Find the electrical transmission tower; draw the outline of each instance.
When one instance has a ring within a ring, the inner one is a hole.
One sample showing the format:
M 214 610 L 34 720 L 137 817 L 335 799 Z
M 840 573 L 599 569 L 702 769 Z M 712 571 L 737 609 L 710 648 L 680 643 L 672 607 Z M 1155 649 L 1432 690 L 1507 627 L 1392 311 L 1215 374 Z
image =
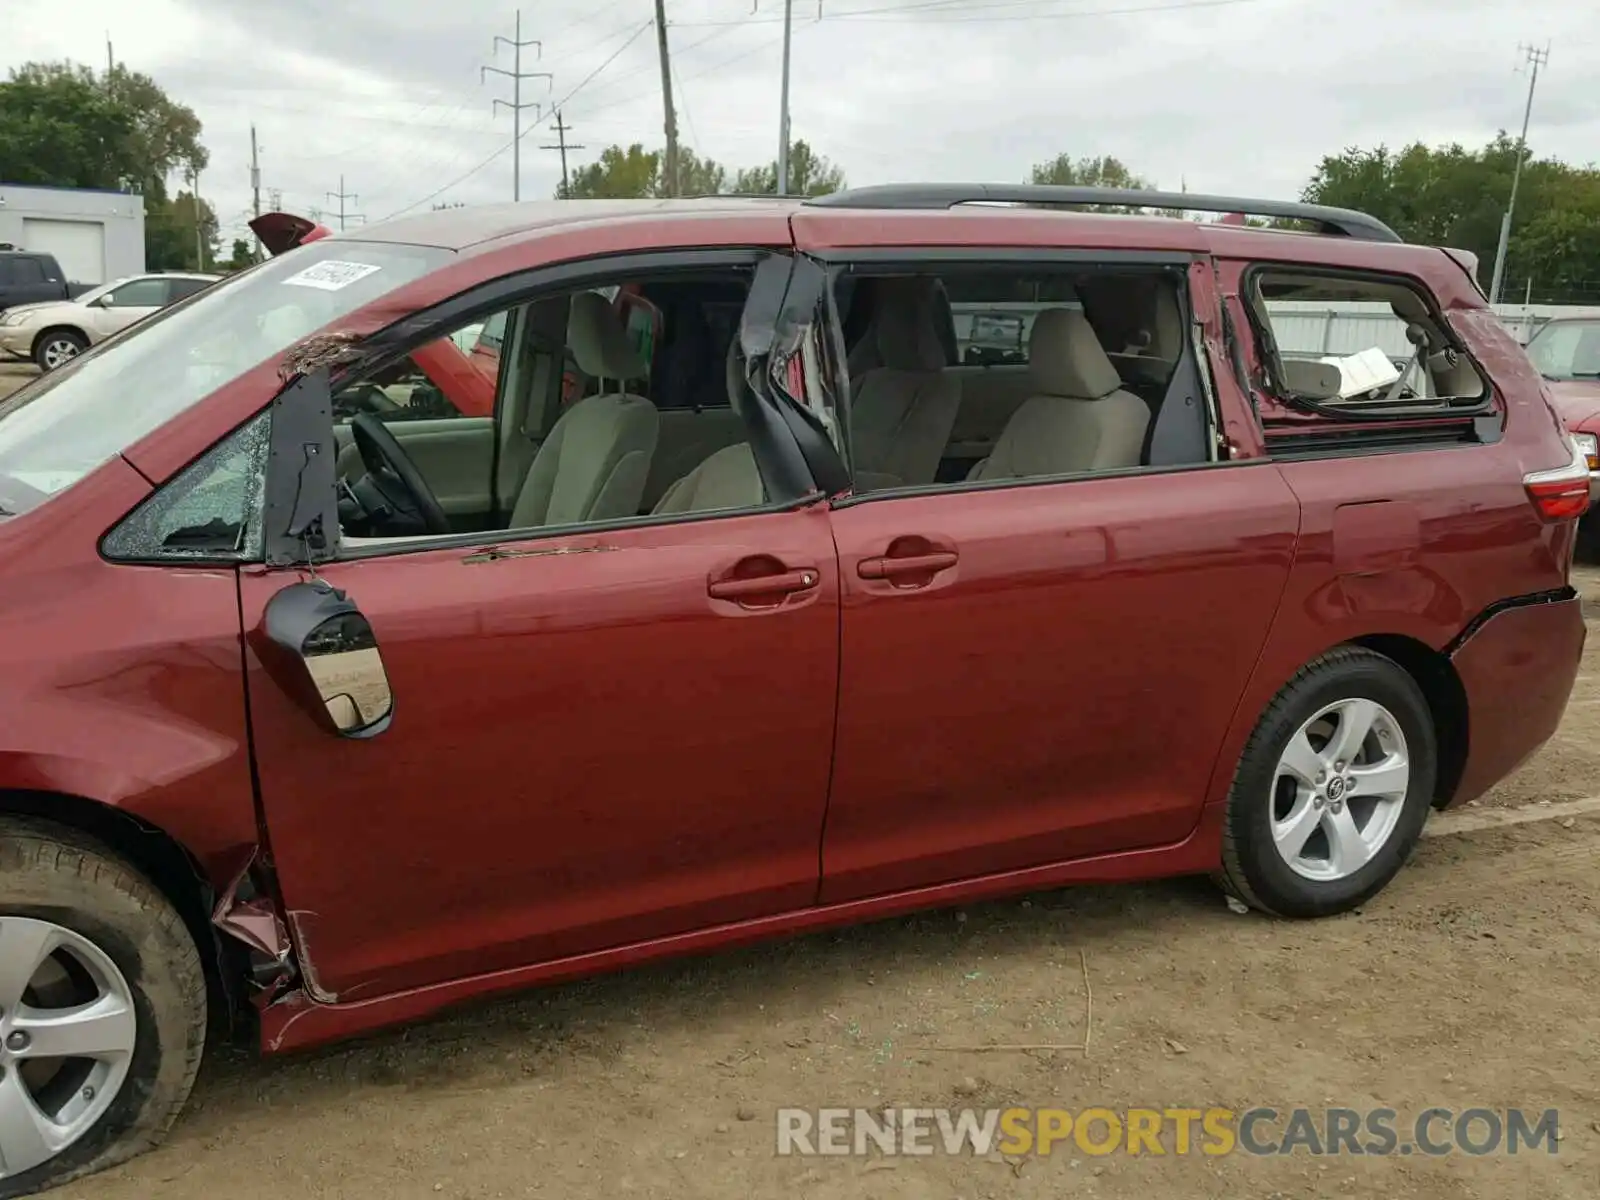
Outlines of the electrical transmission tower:
M 522 80 L 544 78 L 553 90 L 553 74 L 545 72 L 523 72 L 521 68 L 522 49 L 535 46 L 537 56 L 542 56 L 542 44 L 536 40 L 522 40 L 521 35 L 520 8 L 515 16 L 515 36 L 510 39 L 497 35 L 493 41 L 496 53 L 502 42 L 513 49 L 513 70 L 486 65 L 481 67 L 480 76 L 481 83 L 490 72 L 507 77 L 513 81 L 513 99 L 509 102 L 496 98 L 493 105 L 507 107 L 513 115 L 513 200 L 520 200 L 520 164 L 521 112 L 527 108 L 536 109 L 536 118 L 541 105 L 537 102 L 524 103 L 521 98 Z
M 553 127 L 558 135 L 558 143 L 554 145 L 545 145 L 540 148 L 547 150 L 558 150 L 560 154 L 562 176 L 561 191 L 561 198 L 570 199 L 570 186 L 567 155 L 569 150 L 582 150 L 587 148 L 580 144 L 567 143 L 565 136 L 573 127 L 564 123 L 559 108 L 555 112 L 555 123 Z
M 337 200 L 339 206 L 338 211 L 339 228 L 342 232 L 346 227 L 347 220 L 366 220 L 363 214 L 347 211 L 346 201 L 354 201 L 358 199 L 357 194 L 345 191 L 345 180 L 343 175 L 340 175 L 339 191 L 326 193 L 329 200 Z

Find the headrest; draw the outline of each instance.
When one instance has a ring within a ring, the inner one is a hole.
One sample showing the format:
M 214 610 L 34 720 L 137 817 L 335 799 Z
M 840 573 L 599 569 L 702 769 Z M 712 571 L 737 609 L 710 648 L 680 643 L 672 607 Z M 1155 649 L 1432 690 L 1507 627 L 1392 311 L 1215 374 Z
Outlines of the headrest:
M 870 293 L 858 297 L 857 303 L 865 301 L 873 305 L 867 332 L 851 353 L 849 367 L 852 375 L 858 376 L 874 368 L 919 371 L 938 371 L 947 365 L 947 355 L 939 334 L 940 305 L 945 302 L 940 280 L 929 277 L 885 277 L 872 280 Z
M 589 377 L 622 382 L 646 378 L 649 373 L 648 366 L 629 342 L 625 328 L 607 300 L 597 292 L 583 290 L 572 297 L 567 330 L 567 344 L 579 369 Z
M 1284 385 L 1295 392 L 1320 398 L 1334 398 L 1340 395 L 1343 384 L 1343 376 L 1337 364 L 1317 360 L 1297 359 L 1287 359 L 1282 362 Z
M 1054 308 L 1041 311 L 1034 320 L 1029 342 L 1029 367 L 1034 389 L 1037 393 L 1083 399 L 1099 399 L 1121 389 L 1122 381 L 1084 315 L 1076 309 Z

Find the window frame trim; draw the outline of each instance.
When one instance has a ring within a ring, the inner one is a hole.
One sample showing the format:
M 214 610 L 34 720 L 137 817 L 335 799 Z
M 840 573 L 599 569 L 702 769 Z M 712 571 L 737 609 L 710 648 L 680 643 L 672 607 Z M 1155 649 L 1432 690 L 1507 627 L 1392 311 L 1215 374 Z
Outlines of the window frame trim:
M 750 245 L 634 250 L 569 259 L 502 275 L 478 283 L 434 305 L 406 315 L 364 339 L 362 358 L 343 369 L 330 383 L 334 394 L 360 372 L 371 371 L 401 358 L 417 346 L 447 335 L 449 330 L 500 310 L 523 306 L 542 297 L 660 272 L 746 268 L 753 278 L 761 263 L 774 257 L 789 260 L 791 281 L 795 262 L 801 257 L 793 248 Z M 525 544 L 555 538 L 604 534 L 615 531 L 793 511 L 820 504 L 826 497 L 813 486 L 813 491 L 752 507 L 669 514 L 644 514 L 597 522 L 487 530 L 388 539 L 351 547 L 342 536 L 325 562 L 351 562 L 438 550 L 475 549 Z M 769 436 L 777 440 L 776 450 L 792 460 L 786 468 L 813 477 L 780 408 L 774 408 Z M 496 421 L 503 397 L 496 395 Z M 502 372 L 508 359 L 502 350 Z
M 977 247 L 865 247 L 860 254 L 847 249 L 804 251 L 828 267 L 830 310 L 837 304 L 837 281 L 858 263 L 872 268 L 858 276 L 879 276 L 892 267 L 916 268 L 938 263 L 959 264 L 964 270 L 994 264 L 1024 266 L 1035 263 L 1061 269 L 1076 266 L 1137 267 L 1144 269 L 1170 269 L 1182 271 L 1181 304 L 1187 332 L 1195 327 L 1196 306 L 1189 276 L 1197 265 L 1211 271 L 1215 259 L 1209 252 L 1161 250 L 1099 250 L 1075 248 Z M 1198 351 L 1193 336 L 1185 336 L 1183 354 L 1192 361 L 1200 383 L 1200 409 L 1209 460 L 1197 463 L 1148 465 L 1102 471 L 1065 473 L 1004 480 L 959 480 L 898 486 L 829 497 L 830 508 L 845 508 L 880 500 L 1082 482 L 1157 474 L 1172 474 L 1217 467 L 1252 465 L 1268 460 L 1222 457 L 1221 428 L 1209 363 Z M 841 367 L 846 385 L 846 427 L 854 400 L 855 381 L 848 372 L 847 352 Z M 833 323 L 842 342 L 842 314 L 837 314 Z
M 1452 424 L 1505 416 L 1504 398 L 1497 383 L 1445 315 L 1431 287 L 1419 276 L 1396 270 L 1333 266 L 1275 259 L 1233 259 L 1238 266 L 1238 298 L 1251 332 L 1257 366 L 1266 376 L 1249 390 L 1262 392 L 1277 408 L 1306 417 L 1288 427 L 1298 431 L 1325 430 L 1367 425 L 1381 429 L 1386 423 L 1413 422 L 1430 425 Z M 1360 415 L 1355 411 L 1347 421 L 1298 410 L 1280 394 L 1283 359 L 1259 290 L 1259 275 L 1272 273 L 1295 274 L 1313 277 L 1405 287 L 1421 300 L 1435 326 L 1449 340 L 1450 347 L 1470 363 L 1485 388 L 1479 403 L 1445 412 L 1415 411 Z M 1268 458 L 1274 457 L 1267 418 L 1258 411 L 1257 418 Z
M 258 420 L 266 422 L 270 430 L 271 414 L 269 405 L 258 410 L 217 439 L 177 470 L 160 486 L 153 489 L 115 519 L 95 541 L 96 552 L 102 560 L 113 566 L 147 566 L 210 569 L 233 568 L 264 563 L 266 556 L 265 534 L 266 492 L 265 468 L 253 511 L 246 517 L 261 527 L 261 546 L 254 554 L 192 553 L 161 553 L 137 556 L 122 556 L 108 552 L 106 542 L 140 513 L 186 484 L 188 473 L 201 462 Z

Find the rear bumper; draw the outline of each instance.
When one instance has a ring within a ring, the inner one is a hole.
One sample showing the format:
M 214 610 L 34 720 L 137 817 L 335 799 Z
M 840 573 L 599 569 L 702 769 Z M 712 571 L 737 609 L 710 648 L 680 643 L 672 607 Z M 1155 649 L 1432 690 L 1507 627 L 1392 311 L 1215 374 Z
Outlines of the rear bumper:
M 1575 593 L 1561 598 L 1535 600 L 1504 608 L 1479 625 L 1452 652 L 1450 657 L 1464 688 L 1468 710 L 1467 753 L 1461 778 L 1446 806 L 1456 806 L 1477 798 L 1516 769 L 1554 734 L 1562 718 L 1579 669 L 1586 633 L 1581 600 Z

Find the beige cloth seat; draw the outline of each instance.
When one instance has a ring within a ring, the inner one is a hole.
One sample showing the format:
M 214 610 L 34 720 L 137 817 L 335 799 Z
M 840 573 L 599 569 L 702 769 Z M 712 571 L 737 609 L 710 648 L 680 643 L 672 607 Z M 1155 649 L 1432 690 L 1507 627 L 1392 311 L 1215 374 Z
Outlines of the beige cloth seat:
M 853 456 L 859 484 L 880 475 L 912 485 L 932 484 L 949 441 L 961 402 L 960 378 L 944 370 L 947 358 L 937 330 L 938 279 L 897 276 L 874 280 L 873 309 L 864 337 L 851 354 L 852 388 L 850 419 Z
M 703 460 L 695 469 L 672 484 L 653 508 L 653 513 L 659 515 L 757 507 L 765 502 L 765 489 L 749 442 L 739 442 L 724 447 Z
M 1140 465 L 1145 430 L 1150 420 L 1149 407 L 1137 396 L 1122 389 L 1121 380 L 1085 317 L 1078 311 L 1060 308 L 1044 310 L 1036 317 L 1030 337 L 1028 370 L 1036 393 L 1023 402 L 1004 427 L 990 456 L 976 464 L 967 478 L 974 480 L 1001 480 L 1128 468 Z
M 587 375 L 618 387 L 617 392 L 603 392 L 577 402 L 558 419 L 527 472 L 511 516 L 512 529 L 608 520 L 638 515 L 650 464 L 659 436 L 659 413 L 647 398 L 626 392 L 625 384 L 648 377 L 648 367 L 630 344 L 625 329 L 603 296 L 586 290 L 571 298 L 567 344 L 579 369 Z
M 707 457 L 690 472 L 669 486 L 651 511 L 655 515 L 673 515 L 697 512 L 759 507 L 767 501 L 766 489 L 749 442 L 737 442 L 721 448 Z M 736 415 L 742 415 L 746 384 L 742 372 L 736 337 L 728 349 L 724 363 L 724 385 L 729 402 Z

